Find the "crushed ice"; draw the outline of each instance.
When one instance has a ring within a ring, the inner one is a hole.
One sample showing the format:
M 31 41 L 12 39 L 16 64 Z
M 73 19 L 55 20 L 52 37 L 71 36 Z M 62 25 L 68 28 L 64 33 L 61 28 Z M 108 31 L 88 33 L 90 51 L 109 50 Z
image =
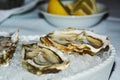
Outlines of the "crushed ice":
M 7 67 L 0 67 L 0 80 L 29 80 L 27 79 L 32 80 L 56 80 L 60 79 L 61 80 L 63 78 L 67 77 L 72 76 L 83 71 L 93 67 L 99 64 L 103 61 L 109 56 L 107 52 L 103 55 L 97 56 L 91 56 L 87 54 L 83 55 L 79 55 L 77 54 L 73 55 L 69 55 L 70 62 L 70 66 L 64 70 L 56 74 L 44 74 L 40 76 L 37 76 L 33 74 L 28 72 L 27 70 L 22 67 L 20 57 L 20 45 L 17 49 L 15 54 L 14 55 L 13 59 L 11 61 L 9 66 Z M 38 36 L 30 37 L 32 36 L 27 37 L 23 36 L 24 37 L 20 38 L 21 43 L 28 40 L 28 39 L 32 41 L 37 40 L 38 42 L 39 38 Z

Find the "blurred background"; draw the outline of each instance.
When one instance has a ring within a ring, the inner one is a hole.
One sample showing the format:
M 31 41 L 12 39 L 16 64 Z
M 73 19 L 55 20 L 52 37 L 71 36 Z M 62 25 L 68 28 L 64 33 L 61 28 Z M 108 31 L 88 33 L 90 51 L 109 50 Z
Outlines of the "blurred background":
M 120 0 L 97 0 L 95 1 L 100 2 L 106 5 L 107 5 L 108 8 L 110 13 L 110 16 L 118 18 L 120 18 L 120 14 L 119 16 L 120 12 L 120 8 L 119 10 L 120 6 Z M 15 7 L 18 7 L 23 4 L 23 1 L 27 2 L 30 1 L 30 0 L 4 0 L 0 0 L 0 9 L 4 7 L 1 6 L 5 5 L 7 6 L 3 8 L 7 9 L 10 8 L 17 6 Z M 10 5 L 2 4 L 7 1 L 8 1 Z M 31 0 L 32 1 L 33 1 L 35 0 Z M 44 1 L 46 1 L 44 0 L 42 0 Z M 40 1 L 41 0 L 39 0 L 39 1 Z M 47 1 L 49 0 L 46 0 Z M 12 4 L 11 5 L 11 3 L 12 3 Z M 13 5 L 13 3 L 14 3 L 14 4 Z
M 120 14 L 119 16 L 120 12 L 120 8 L 119 10 L 120 6 L 120 0 L 95 0 L 98 2 L 105 3 L 103 4 L 107 5 L 108 8 L 110 13 L 110 16 L 120 18 Z M 34 1 L 36 0 L 0 0 L 0 9 L 1 9 L 3 5 L 6 6 L 5 9 L 9 8 L 7 7 L 11 8 L 15 6 L 19 6 L 23 4 L 23 1 L 26 2 L 30 1 Z M 8 5 L 4 4 L 6 1 L 10 2 L 9 3 L 9 4 L 14 2 L 15 4 Z M 38 0 L 41 1 L 49 1 L 47 0 Z M 19 3 L 18 4 L 18 2 L 19 2 Z M 9 7 L 10 6 L 12 7 Z
M 97 0 L 97 1 L 102 3 L 106 5 L 107 5 L 108 9 L 109 9 L 110 15 L 111 17 L 120 18 L 120 0 Z

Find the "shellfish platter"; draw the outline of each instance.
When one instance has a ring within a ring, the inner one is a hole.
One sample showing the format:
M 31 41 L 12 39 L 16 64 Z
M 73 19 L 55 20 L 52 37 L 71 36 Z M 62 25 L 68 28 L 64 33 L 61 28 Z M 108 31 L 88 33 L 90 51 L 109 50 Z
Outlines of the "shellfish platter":
M 67 78 L 76 75 L 76 74 L 84 72 L 84 71 L 94 67 L 95 66 L 100 64 L 108 58 L 110 54 L 110 45 L 109 40 L 107 36 L 97 34 L 91 31 L 86 30 L 82 30 L 70 28 L 63 30 L 57 30 L 53 32 L 49 33 L 45 35 L 25 36 L 24 35 L 20 36 L 18 34 L 18 30 L 14 33 L 0 32 L 0 79 L 3 80 L 28 80 L 26 79 L 33 80 L 67 80 Z

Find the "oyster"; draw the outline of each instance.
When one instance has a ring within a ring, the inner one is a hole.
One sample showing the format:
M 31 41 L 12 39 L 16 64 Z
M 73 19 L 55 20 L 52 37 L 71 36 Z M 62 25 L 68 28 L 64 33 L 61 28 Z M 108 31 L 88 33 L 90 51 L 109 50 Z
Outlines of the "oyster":
M 14 33 L 10 34 L 6 36 L 0 36 L 0 66 L 8 66 L 10 61 L 10 58 L 11 60 L 13 56 L 17 46 L 18 40 L 18 30 Z
M 58 30 L 48 34 L 44 36 L 40 37 L 40 41 L 45 45 L 47 46 L 51 46 L 55 47 L 60 50 L 66 53 L 72 53 L 87 54 L 93 55 L 97 54 L 102 51 L 107 51 L 109 48 L 109 41 L 108 37 L 103 35 L 97 34 L 91 31 L 86 30 L 82 30 L 73 28 L 67 28 L 69 29 L 62 30 Z
M 47 47 L 42 45 L 43 44 L 37 43 L 32 43 L 30 44 L 23 44 L 22 47 L 22 63 L 23 67 L 24 67 L 30 72 L 37 75 L 45 74 L 50 73 L 56 73 L 66 68 L 67 66 L 68 68 L 69 63 L 70 62 L 63 57 L 64 56 L 63 53 L 59 53 L 55 52 L 51 49 Z

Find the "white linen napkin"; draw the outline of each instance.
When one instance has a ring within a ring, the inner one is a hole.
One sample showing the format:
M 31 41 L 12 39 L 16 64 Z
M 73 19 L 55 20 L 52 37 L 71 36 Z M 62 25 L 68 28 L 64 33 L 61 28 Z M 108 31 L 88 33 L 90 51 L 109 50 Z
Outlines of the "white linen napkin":
M 35 6 L 39 1 L 43 1 L 41 0 L 29 0 L 28 2 L 28 0 L 24 3 L 26 4 L 20 7 L 8 10 L 0 10 L 0 23 L 1 23 L 7 19 L 12 15 L 19 14 L 29 10 Z

